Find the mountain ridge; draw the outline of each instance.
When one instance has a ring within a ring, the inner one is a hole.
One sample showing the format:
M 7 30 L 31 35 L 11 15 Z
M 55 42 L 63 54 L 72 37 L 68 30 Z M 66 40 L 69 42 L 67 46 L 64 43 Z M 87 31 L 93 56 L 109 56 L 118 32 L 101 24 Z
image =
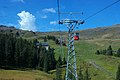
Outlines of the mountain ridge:
M 120 38 L 120 34 L 119 36 L 120 32 L 120 24 L 117 24 L 115 25 L 103 27 L 99 27 L 91 29 L 81 30 L 83 31 L 77 31 L 80 32 L 80 38 L 85 39 L 91 39 L 100 38 L 107 39 L 116 38 L 114 39 L 119 38 Z
M 80 39 L 100 39 L 98 38 L 107 39 L 119 39 L 120 37 L 120 24 L 116 24 L 111 26 L 99 27 L 90 29 L 75 31 L 78 32 L 80 35 Z M 37 32 L 29 31 L 25 30 L 17 29 L 13 26 L 10 26 L 0 25 L 0 32 L 5 33 L 11 33 L 16 34 L 18 32 L 23 38 L 23 36 L 26 37 L 41 36 L 51 35 L 58 36 L 60 35 L 60 32 L 59 31 L 49 32 Z M 62 37 L 66 37 L 67 35 L 67 31 L 63 31 L 61 34 L 64 36 Z

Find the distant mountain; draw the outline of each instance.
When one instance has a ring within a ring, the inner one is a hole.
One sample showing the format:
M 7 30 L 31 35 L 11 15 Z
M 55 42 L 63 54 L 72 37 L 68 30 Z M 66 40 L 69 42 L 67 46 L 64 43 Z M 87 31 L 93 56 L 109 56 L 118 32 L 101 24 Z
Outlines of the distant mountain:
M 9 34 L 10 33 L 21 36 L 22 37 L 30 37 L 35 36 L 35 32 L 31 31 L 23 30 L 17 29 L 13 26 L 10 26 L 0 25 L 0 33 L 5 33 Z
M 90 29 L 79 31 L 80 33 L 80 38 L 83 39 L 97 39 L 95 38 L 99 39 L 97 38 L 110 39 L 116 39 L 120 38 L 120 24 L 116 24 L 116 25 L 106 27 L 102 27 L 91 29 Z
M 120 37 L 120 24 L 118 24 L 114 25 L 105 27 L 101 27 L 90 29 L 83 30 L 79 31 L 76 31 L 80 33 L 80 39 L 100 39 L 98 38 L 102 39 L 100 38 L 105 39 L 119 39 Z M 36 32 L 24 30 L 16 29 L 15 27 L 11 26 L 0 25 L 0 34 L 1 32 L 4 33 L 9 33 L 18 34 L 18 32 L 20 36 L 23 37 L 38 37 L 39 39 L 40 36 L 53 35 L 59 37 L 61 33 L 62 34 L 64 38 L 65 37 L 67 36 L 67 32 L 62 32 L 62 33 L 55 31 L 57 32 Z
M 0 30 L 1 32 L 4 31 L 16 30 L 17 29 L 13 26 L 10 26 L 0 25 Z
M 13 26 L 0 25 L 0 33 L 9 33 L 7 34 L 11 33 L 17 35 L 15 34 L 19 34 L 20 37 L 28 38 L 32 37 L 35 38 L 39 38 L 43 36 L 50 35 L 54 35 L 59 37 L 60 36 L 60 32 L 56 31 L 52 32 L 36 32 L 25 30 L 17 29 Z M 67 32 L 62 32 L 62 35 L 66 35 Z

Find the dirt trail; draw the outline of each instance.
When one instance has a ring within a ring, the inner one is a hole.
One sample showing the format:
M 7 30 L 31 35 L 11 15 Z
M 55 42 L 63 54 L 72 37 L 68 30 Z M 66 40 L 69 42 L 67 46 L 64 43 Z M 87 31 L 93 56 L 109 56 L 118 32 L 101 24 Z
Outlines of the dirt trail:
M 112 73 L 101 66 L 92 61 L 89 61 L 89 64 L 93 65 L 95 68 L 103 72 L 108 74 L 109 75 L 114 79 L 115 79 L 115 75 L 113 74 Z

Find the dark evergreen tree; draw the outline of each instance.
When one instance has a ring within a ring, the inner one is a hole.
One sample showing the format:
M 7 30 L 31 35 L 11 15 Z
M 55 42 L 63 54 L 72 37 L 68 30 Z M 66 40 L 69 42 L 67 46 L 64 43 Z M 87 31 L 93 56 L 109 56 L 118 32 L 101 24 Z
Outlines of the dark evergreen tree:
M 61 56 L 59 56 L 58 61 L 60 64 L 61 66 L 62 64 L 62 60 Z
M 56 39 L 56 37 L 54 36 L 52 36 L 52 40 L 55 41 Z
M 100 53 L 100 51 L 98 49 L 95 54 L 99 55 Z
M 0 33 L 0 68 L 27 68 L 33 68 L 35 69 L 40 68 L 42 70 L 44 69 L 45 72 L 47 72 L 52 69 L 55 69 L 56 67 L 56 60 L 54 54 L 54 50 L 53 48 L 49 48 L 49 49 L 47 52 L 46 49 L 44 47 L 43 48 L 39 42 L 39 47 L 36 47 L 36 43 L 38 43 L 37 39 L 32 42 L 33 41 L 30 41 L 23 39 L 20 37 L 16 37 L 12 34 L 4 34 Z
M 44 37 L 44 42 L 47 42 L 47 37 Z
M 15 56 L 14 54 L 15 58 L 15 65 L 16 67 L 20 67 L 20 47 L 21 49 L 20 44 L 20 40 L 22 39 L 18 39 L 16 40 L 15 49 Z
M 18 33 L 17 31 L 15 36 L 18 37 L 20 36 L 19 31 Z
M 43 70 L 48 73 L 49 69 L 48 56 L 48 52 L 46 52 L 44 58 L 44 69 Z
M 120 47 L 117 51 L 116 56 L 119 57 L 120 57 Z
M 35 55 L 35 51 L 36 51 L 34 46 L 32 42 L 30 43 L 32 43 L 30 47 L 30 54 L 31 52 L 30 57 L 31 55 L 30 60 L 30 65 L 28 65 L 32 68 L 36 69 L 37 64 L 36 63 L 37 61 Z
M 1 66 L 5 66 L 5 61 L 6 57 L 5 52 L 5 43 L 7 38 L 6 38 L 5 34 L 3 35 L 4 34 L 0 34 L 0 64 Z
M 6 58 L 5 59 L 7 67 L 8 66 L 14 66 L 14 58 L 15 46 L 14 47 L 15 43 L 13 42 L 15 42 L 12 34 L 8 35 L 10 36 L 7 35 L 7 39 L 5 43 L 5 52 Z
M 2 55 L 3 57 L 2 53 L 2 49 L 1 48 L 2 48 L 1 44 L 2 46 L 1 40 L 2 42 L 1 37 L 3 35 L 0 34 L 0 68 L 2 65 L 2 60 L 3 62 Z
M 63 58 L 63 62 L 61 63 L 66 64 L 67 64 L 65 57 Z
M 58 62 L 56 66 L 56 80 L 62 80 L 62 72 L 60 67 L 60 63 Z
M 50 40 L 52 38 L 48 35 L 47 34 L 47 39 Z
M 55 68 L 56 64 L 55 55 L 54 56 L 55 52 L 54 54 L 54 49 L 49 47 L 49 51 L 48 49 L 49 53 L 49 63 L 50 69 L 55 69 L 56 67 Z
M 105 55 L 106 54 L 106 50 L 107 49 L 103 50 L 101 54 Z
M 46 53 L 46 50 L 43 46 L 40 51 L 40 52 L 39 56 L 40 54 L 39 58 L 40 57 L 38 61 L 39 61 L 38 64 L 39 66 L 43 68 L 44 66 L 44 62 L 46 55 L 45 57 Z M 47 54 L 47 56 L 48 56 L 48 55 Z
M 107 50 L 106 53 L 106 55 L 113 55 L 112 50 L 112 49 L 111 45 L 110 45 Z
M 120 80 L 120 63 L 118 66 L 118 69 L 116 73 L 116 80 Z
M 24 40 L 23 43 L 25 43 L 24 46 L 23 50 L 21 56 L 22 54 L 22 61 L 23 59 L 22 66 L 22 67 L 26 67 L 26 68 L 30 67 L 30 59 L 31 55 L 30 57 L 31 51 L 30 53 L 31 49 L 30 51 L 30 45 L 28 41 L 26 40 Z
M 56 44 L 59 44 L 59 40 L 57 38 L 55 41 Z
M 32 60 L 32 65 L 33 63 L 32 67 L 36 69 L 37 69 L 38 63 L 38 61 L 36 49 L 34 49 L 34 52 Z

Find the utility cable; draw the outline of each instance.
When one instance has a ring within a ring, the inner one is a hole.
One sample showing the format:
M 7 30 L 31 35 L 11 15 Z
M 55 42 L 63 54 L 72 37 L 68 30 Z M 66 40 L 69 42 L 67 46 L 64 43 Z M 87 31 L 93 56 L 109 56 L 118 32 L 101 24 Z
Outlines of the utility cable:
M 59 3 L 60 5 L 60 0 L 57 0 L 58 10 L 58 19 L 60 23 L 60 7 Z M 59 27 L 60 29 L 60 25 L 59 23 Z
M 62 33 L 60 29 L 60 0 L 57 0 L 58 10 L 58 21 L 59 27 L 60 39 L 60 43 L 61 53 L 62 57 L 64 55 L 63 52 L 63 48 L 62 44 L 63 46 L 62 41 L 63 41 L 62 38 Z
M 101 12 L 111 7 L 119 2 L 120 2 L 120 0 L 118 0 L 109 5 L 105 7 L 97 12 L 96 12 L 93 14 L 84 19 L 85 20 L 87 20 L 95 16 Z

